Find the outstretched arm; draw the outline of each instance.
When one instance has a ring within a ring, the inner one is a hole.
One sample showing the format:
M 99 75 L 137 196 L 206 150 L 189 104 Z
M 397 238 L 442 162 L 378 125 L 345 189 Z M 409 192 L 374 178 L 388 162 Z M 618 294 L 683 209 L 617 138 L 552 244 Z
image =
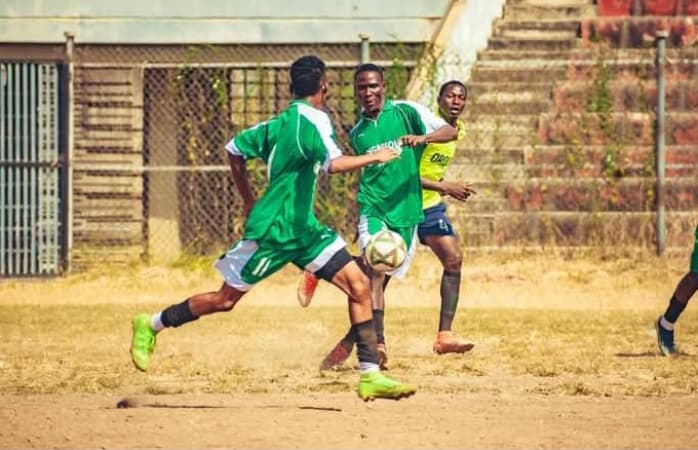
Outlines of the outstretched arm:
M 391 147 L 384 147 L 379 150 L 372 153 L 356 156 L 343 155 L 331 160 L 328 169 L 328 173 L 340 173 L 358 169 L 371 164 L 387 162 L 397 158 L 399 155 Z
M 234 183 L 243 201 L 243 213 L 245 217 L 247 217 L 256 200 L 255 196 L 250 185 L 244 157 L 230 153 L 229 154 L 229 162 Z
M 403 145 L 414 147 L 420 145 L 425 145 L 429 143 L 443 143 L 455 140 L 458 136 L 458 130 L 452 126 L 447 124 L 426 135 L 406 135 L 401 138 Z
M 452 182 L 440 180 L 441 181 L 435 181 L 422 177 L 421 178 L 421 184 L 424 189 L 432 190 L 438 192 L 442 195 L 450 196 L 460 201 L 466 201 L 471 195 L 476 194 L 472 184 L 460 182 Z

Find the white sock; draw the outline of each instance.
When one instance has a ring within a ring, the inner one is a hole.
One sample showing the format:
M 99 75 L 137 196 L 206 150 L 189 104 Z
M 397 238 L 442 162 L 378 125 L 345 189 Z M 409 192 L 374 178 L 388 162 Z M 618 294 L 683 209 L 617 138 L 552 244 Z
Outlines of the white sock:
M 159 313 L 154 314 L 151 319 L 151 327 L 152 327 L 154 331 L 158 332 L 164 329 L 165 327 L 162 322 L 161 318 L 162 312 L 157 312 Z
M 660 326 L 666 330 L 671 331 L 675 330 L 674 329 L 674 324 L 666 320 L 664 316 L 662 316 L 660 320 Z
M 379 370 L 379 365 L 375 363 L 365 362 L 359 362 L 359 369 L 361 374 L 369 373 L 374 372 L 378 372 Z

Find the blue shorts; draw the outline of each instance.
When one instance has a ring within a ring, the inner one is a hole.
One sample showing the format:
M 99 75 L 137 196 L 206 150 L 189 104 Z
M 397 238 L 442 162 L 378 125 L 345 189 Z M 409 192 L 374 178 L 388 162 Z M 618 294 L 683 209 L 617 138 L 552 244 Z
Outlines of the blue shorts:
M 425 220 L 418 226 L 418 235 L 420 243 L 426 244 L 425 239 L 428 236 L 456 236 L 452 225 L 446 215 L 446 206 L 442 202 L 437 205 L 426 209 L 424 211 Z

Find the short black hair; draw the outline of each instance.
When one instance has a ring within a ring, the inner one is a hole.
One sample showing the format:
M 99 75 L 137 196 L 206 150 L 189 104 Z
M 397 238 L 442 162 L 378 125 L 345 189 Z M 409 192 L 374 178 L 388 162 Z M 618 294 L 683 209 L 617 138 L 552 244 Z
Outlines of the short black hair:
M 319 57 L 312 55 L 306 55 L 293 62 L 290 69 L 290 76 L 291 80 L 290 87 L 291 94 L 299 98 L 307 97 L 316 93 L 320 90 L 322 78 L 325 73 L 325 63 Z
M 468 94 L 468 90 L 464 83 L 460 81 L 456 80 L 452 80 L 445 82 L 440 88 L 438 96 L 439 97 L 441 97 L 444 93 L 447 88 L 454 85 L 462 87 L 464 90 L 466 98 Z
M 381 80 L 383 80 L 383 72 L 384 72 L 383 68 L 375 64 L 371 63 L 365 63 L 360 65 L 355 69 L 354 76 L 354 83 L 359 75 L 364 72 L 375 72 L 380 74 Z

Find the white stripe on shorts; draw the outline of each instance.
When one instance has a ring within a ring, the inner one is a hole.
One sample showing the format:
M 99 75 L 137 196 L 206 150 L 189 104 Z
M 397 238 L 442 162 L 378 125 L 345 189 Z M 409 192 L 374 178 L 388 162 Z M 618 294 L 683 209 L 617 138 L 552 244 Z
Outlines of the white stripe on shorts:
M 336 236 L 338 237 L 322 251 L 315 259 L 305 266 L 305 270 L 313 273 L 325 266 L 329 261 L 336 253 L 348 245 L 340 236 Z
M 227 251 L 225 255 L 214 263 L 214 267 L 219 271 L 225 280 L 226 284 L 240 291 L 248 292 L 253 286 L 243 281 L 241 277 L 241 273 L 246 264 L 252 257 L 258 248 L 256 241 L 252 240 L 240 240 L 234 247 Z

